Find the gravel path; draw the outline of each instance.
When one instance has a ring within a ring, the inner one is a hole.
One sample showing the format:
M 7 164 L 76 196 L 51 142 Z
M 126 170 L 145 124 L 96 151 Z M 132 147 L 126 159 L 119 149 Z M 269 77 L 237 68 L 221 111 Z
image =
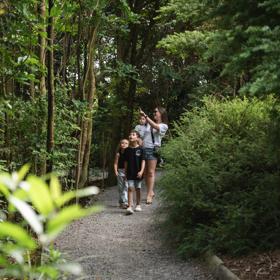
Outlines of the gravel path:
M 82 265 L 84 272 L 82 279 L 103 280 L 136 280 L 140 279 L 153 280 L 162 279 L 175 280 L 214 280 L 211 276 L 206 273 L 204 268 L 199 264 L 193 261 L 185 262 L 178 258 L 175 253 L 165 248 L 159 238 L 160 232 L 155 228 L 154 223 L 155 215 L 154 211 L 157 207 L 156 201 L 150 206 L 142 204 L 143 211 L 126 217 L 124 210 L 118 208 L 117 202 L 118 200 L 117 187 L 107 188 L 105 192 L 101 194 L 99 199 L 106 207 L 104 211 L 98 214 L 85 218 L 74 223 L 65 230 L 56 242 L 58 248 L 72 260 L 78 262 Z

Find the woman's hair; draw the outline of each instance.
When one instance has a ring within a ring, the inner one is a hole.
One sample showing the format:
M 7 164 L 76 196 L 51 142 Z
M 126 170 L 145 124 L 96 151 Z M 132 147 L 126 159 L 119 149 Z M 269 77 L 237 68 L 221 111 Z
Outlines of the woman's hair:
M 157 108 L 161 115 L 162 124 L 163 123 L 168 124 L 168 121 L 167 112 L 165 108 L 160 106 L 155 107 Z

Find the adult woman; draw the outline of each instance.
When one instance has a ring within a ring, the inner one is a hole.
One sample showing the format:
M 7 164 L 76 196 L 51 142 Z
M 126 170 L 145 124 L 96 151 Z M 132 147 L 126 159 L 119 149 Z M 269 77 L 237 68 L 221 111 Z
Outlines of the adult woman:
M 151 205 L 154 195 L 154 190 L 155 174 L 157 159 L 155 152 L 157 148 L 161 146 L 161 140 L 164 135 L 168 129 L 168 122 L 166 110 L 162 107 L 156 107 L 153 112 L 153 120 L 141 110 L 140 111 L 141 116 L 144 116 L 147 122 L 146 128 L 144 132 L 143 141 L 144 155 L 146 162 L 145 175 L 145 179 L 147 190 L 147 198 L 146 203 Z

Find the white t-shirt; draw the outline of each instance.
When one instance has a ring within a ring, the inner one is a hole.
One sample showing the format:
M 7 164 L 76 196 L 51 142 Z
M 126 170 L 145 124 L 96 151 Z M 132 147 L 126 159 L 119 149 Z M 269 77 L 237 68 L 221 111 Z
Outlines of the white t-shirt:
M 154 142 L 154 144 L 153 144 L 151 132 L 151 127 L 148 123 L 145 127 L 143 139 L 143 147 L 146 148 L 152 148 L 155 146 L 161 146 L 161 140 L 166 133 L 167 129 L 168 131 L 168 127 L 166 124 L 162 123 L 160 123 L 159 126 L 159 130 L 153 128 Z
M 141 139 L 145 138 L 144 137 L 144 135 L 146 128 L 147 125 L 142 125 L 138 124 L 140 125 L 136 125 L 135 130 L 139 132 Z

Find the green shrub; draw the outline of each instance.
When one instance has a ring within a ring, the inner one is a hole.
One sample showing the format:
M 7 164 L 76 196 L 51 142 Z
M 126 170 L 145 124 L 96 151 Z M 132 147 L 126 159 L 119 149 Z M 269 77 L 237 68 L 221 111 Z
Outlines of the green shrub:
M 263 101 L 255 99 L 236 99 L 229 101 L 219 101 L 213 98 L 204 99 L 204 105 L 184 114 L 175 126 L 176 136 L 164 147 L 162 151 L 167 163 L 165 172 L 160 182 L 161 194 L 163 200 L 164 210 L 167 215 L 165 226 L 168 230 L 168 236 L 177 244 L 181 253 L 197 254 L 207 250 L 237 254 L 245 253 L 252 250 L 256 250 L 276 248 L 280 246 L 280 196 L 279 149 L 272 145 L 270 128 L 275 124 L 271 111 L 280 111 L 274 98 L 270 97 Z
M 54 164 L 53 169 L 60 177 L 64 177 L 65 184 L 72 188 L 73 171 L 76 166 L 76 155 L 79 141 L 78 136 L 80 132 L 80 128 L 78 125 L 78 119 L 84 116 L 86 111 L 86 103 L 77 100 L 73 100 L 66 88 L 58 86 L 56 92 L 56 100 L 55 115 L 56 117 L 54 134 L 54 149 L 53 154 L 48 155 L 46 150 L 47 128 L 47 101 L 46 96 L 31 99 L 12 97 L 4 101 L 0 102 L 0 170 L 7 170 L 11 172 L 18 169 L 27 162 L 31 163 L 31 167 L 32 173 L 39 175 L 45 173 L 45 161 L 48 157 L 52 158 Z M 69 182 L 65 181 L 69 178 Z
M 10 175 L 9 173 L 0 173 L 0 268 L 0 278 L 11 277 L 15 279 L 67 279 L 65 277 L 70 274 L 78 275 L 82 269 L 76 264 L 72 263 L 67 263 L 63 260 L 59 251 L 53 248 L 52 243 L 59 234 L 63 230 L 73 221 L 98 211 L 100 207 L 96 206 L 85 209 L 77 205 L 67 205 L 73 198 L 96 194 L 99 190 L 95 187 L 91 187 L 75 191 L 62 192 L 61 186 L 55 176 L 51 175 L 43 179 L 29 174 L 25 180 L 28 167 L 24 166 L 21 170 Z M 17 224 L 9 220 L 13 212 L 22 216 L 21 222 L 17 220 Z M 49 180 L 49 186 L 45 181 Z

